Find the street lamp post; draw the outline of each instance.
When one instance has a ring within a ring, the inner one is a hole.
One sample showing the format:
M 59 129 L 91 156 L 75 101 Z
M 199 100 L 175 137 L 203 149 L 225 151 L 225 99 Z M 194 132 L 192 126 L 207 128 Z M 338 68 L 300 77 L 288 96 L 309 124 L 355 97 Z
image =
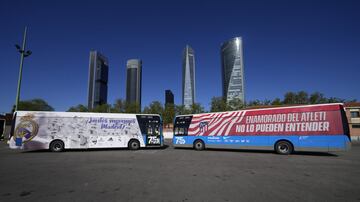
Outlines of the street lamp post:
M 15 46 L 20 54 L 21 55 L 20 60 L 19 74 L 18 81 L 17 91 L 16 98 L 15 107 L 15 111 L 19 110 L 18 109 L 19 102 L 20 96 L 20 92 L 22 76 L 22 71 L 24 58 L 29 56 L 33 53 L 29 50 L 25 51 L 26 41 L 27 27 L 25 26 L 24 34 L 23 39 L 22 47 L 20 47 L 17 43 Z

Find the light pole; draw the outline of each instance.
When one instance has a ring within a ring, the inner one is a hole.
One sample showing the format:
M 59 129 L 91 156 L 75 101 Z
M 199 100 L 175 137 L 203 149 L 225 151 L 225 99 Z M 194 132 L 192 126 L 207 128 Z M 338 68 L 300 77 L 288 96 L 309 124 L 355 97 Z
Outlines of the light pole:
M 18 81 L 17 91 L 16 98 L 15 107 L 15 111 L 19 110 L 18 109 L 18 107 L 20 96 L 20 92 L 22 76 L 22 71 L 24 58 L 29 56 L 33 53 L 29 50 L 25 51 L 26 39 L 27 29 L 26 25 L 25 27 L 22 46 L 21 48 L 17 43 L 15 46 L 20 54 L 21 55 L 20 60 L 19 74 Z

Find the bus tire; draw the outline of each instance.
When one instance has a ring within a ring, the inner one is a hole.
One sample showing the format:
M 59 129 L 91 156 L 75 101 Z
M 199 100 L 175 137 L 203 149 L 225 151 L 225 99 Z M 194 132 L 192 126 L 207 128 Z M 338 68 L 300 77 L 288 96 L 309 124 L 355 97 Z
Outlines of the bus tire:
M 283 155 L 288 155 L 292 153 L 293 151 L 293 146 L 289 141 L 281 140 L 283 141 L 278 141 L 275 145 L 275 149 L 276 153 Z
M 128 148 L 131 150 L 138 150 L 140 147 L 140 142 L 138 140 L 134 139 L 130 140 L 128 144 Z
M 55 140 L 51 142 L 49 147 L 50 151 L 55 152 L 60 152 L 64 151 L 64 142 L 60 140 Z
M 198 151 L 204 150 L 205 148 L 205 143 L 201 140 L 196 140 L 194 143 L 194 149 Z

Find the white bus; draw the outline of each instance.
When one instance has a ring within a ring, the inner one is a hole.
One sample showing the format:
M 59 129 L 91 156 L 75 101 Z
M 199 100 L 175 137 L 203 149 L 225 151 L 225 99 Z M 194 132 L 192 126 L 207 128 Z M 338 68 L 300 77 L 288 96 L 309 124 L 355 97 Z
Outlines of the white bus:
M 10 148 L 15 149 L 33 150 L 48 149 L 54 152 L 59 152 L 68 149 L 106 148 L 128 148 L 135 151 L 141 147 L 162 147 L 164 143 L 162 131 L 162 121 L 160 115 L 150 114 L 126 114 L 104 113 L 57 112 L 45 112 L 23 111 L 18 111 L 14 113 L 11 136 L 9 143 Z

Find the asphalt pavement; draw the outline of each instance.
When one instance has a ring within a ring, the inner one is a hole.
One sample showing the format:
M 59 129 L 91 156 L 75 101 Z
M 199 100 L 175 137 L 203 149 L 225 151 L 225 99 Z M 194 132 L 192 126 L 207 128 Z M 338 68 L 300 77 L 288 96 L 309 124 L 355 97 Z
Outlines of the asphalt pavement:
M 58 153 L 52 153 L 47 151 L 27 152 L 16 150 L 10 150 L 4 142 L 0 142 L 0 201 L 126 201 L 256 201 L 360 201 L 360 144 L 354 144 L 349 152 L 325 153 L 299 153 L 287 156 L 278 155 L 272 152 L 227 150 L 216 150 L 196 151 L 189 149 L 174 149 L 168 140 L 168 146 L 162 149 L 143 149 L 136 151 L 131 151 L 124 149 L 75 150 Z

